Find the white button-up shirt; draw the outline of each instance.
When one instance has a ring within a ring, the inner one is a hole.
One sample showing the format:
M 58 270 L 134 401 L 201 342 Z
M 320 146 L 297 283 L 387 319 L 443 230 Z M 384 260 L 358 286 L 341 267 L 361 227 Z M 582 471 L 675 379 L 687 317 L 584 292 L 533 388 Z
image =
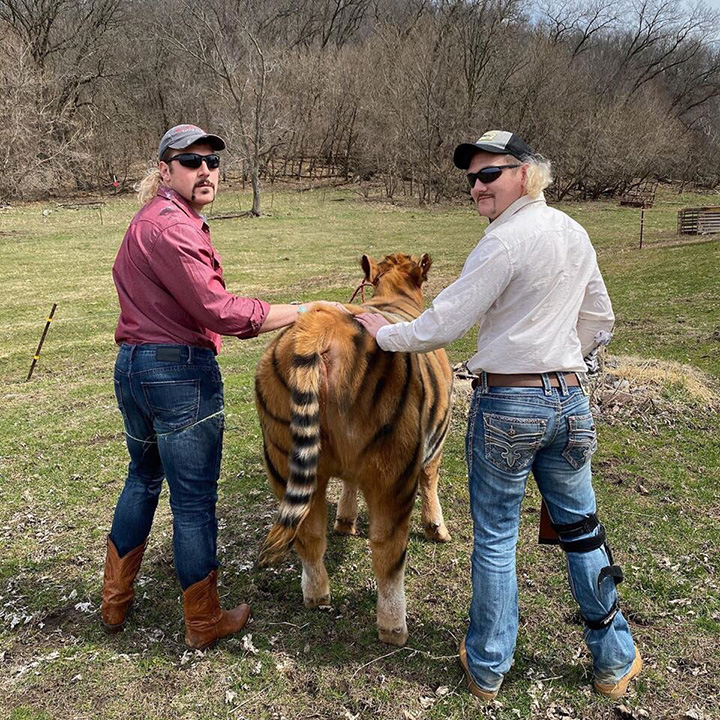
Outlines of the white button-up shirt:
M 462 336 L 475 324 L 479 323 L 477 353 L 467 362 L 470 371 L 515 374 L 586 370 L 583 357 L 597 345 L 596 334 L 613 329 L 614 319 L 611 304 L 597 262 L 596 255 L 585 229 L 564 213 L 547 206 L 543 194 L 534 198 L 523 196 L 512 204 L 486 228 L 484 235 L 467 259 L 459 277 L 436 297 L 432 306 L 413 321 L 384 326 L 377 332 L 377 342 L 383 350 L 425 352 L 444 346 Z

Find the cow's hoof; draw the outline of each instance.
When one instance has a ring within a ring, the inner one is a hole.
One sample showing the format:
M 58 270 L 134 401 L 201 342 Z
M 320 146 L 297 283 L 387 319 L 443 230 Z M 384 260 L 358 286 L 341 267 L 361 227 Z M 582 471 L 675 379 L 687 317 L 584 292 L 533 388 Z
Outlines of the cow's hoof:
M 448 531 L 444 523 L 439 524 L 433 523 L 429 523 L 424 526 L 424 532 L 426 539 L 436 542 L 447 542 L 451 540 L 451 536 Z
M 316 608 L 320 606 L 325 606 L 330 605 L 331 601 L 331 596 L 329 592 L 328 594 L 318 597 L 304 598 L 304 606 L 308 609 L 312 609 Z
M 397 646 L 403 646 L 407 643 L 408 637 L 407 626 L 389 629 L 378 628 L 378 635 L 381 642 Z
M 337 518 L 334 524 L 334 533 L 339 535 L 354 536 L 357 534 L 356 521 L 342 518 Z

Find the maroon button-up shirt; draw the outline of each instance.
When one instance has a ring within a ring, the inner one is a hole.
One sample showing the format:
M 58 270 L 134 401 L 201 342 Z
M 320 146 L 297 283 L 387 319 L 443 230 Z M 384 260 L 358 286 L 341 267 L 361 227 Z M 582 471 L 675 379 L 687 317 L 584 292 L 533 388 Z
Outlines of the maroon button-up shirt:
M 127 230 L 113 267 L 113 276 L 119 299 L 121 311 L 115 336 L 116 343 L 141 344 L 148 343 L 183 344 L 213 349 L 216 354 L 220 351 L 222 334 L 244 338 L 256 336 L 269 311 L 269 304 L 261 300 L 236 296 L 226 290 L 219 256 L 211 244 L 209 227 L 204 220 L 179 194 L 163 186 L 155 198 L 136 214 Z

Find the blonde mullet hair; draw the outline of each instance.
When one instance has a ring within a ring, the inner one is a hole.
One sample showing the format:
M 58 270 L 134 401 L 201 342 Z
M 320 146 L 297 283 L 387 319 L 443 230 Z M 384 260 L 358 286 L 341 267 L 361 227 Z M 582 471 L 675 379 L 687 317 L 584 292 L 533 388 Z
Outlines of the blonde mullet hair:
M 529 155 L 522 158 L 522 163 L 528 165 L 525 187 L 525 194 L 532 198 L 536 198 L 553 182 L 551 162 L 541 155 Z
M 136 185 L 136 189 L 139 201 L 142 206 L 148 204 L 156 195 L 163 182 L 159 169 L 156 167 L 152 167 L 147 172 L 143 179 Z

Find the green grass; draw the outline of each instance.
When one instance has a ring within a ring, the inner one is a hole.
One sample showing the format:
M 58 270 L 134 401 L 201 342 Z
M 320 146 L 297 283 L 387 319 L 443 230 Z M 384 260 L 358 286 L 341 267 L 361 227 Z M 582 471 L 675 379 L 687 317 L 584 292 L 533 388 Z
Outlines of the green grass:
M 98 623 L 104 543 L 126 464 L 121 423 L 111 387 L 117 305 L 110 267 L 135 205 L 133 198 L 113 198 L 103 212 L 59 209 L 52 203 L 17 206 L 0 214 L 0 638 L 0 716 L 15 720 L 55 718 L 475 718 L 615 718 L 615 706 L 590 692 L 590 663 L 567 584 L 562 553 L 536 544 L 539 495 L 530 482 L 521 522 L 518 563 L 522 618 L 515 663 L 496 705 L 482 710 L 466 692 L 455 652 L 466 626 L 471 542 L 463 445 L 466 404 L 460 396 L 441 472 L 441 499 L 453 541 L 440 547 L 423 541 L 418 516 L 413 521 L 407 574 L 409 644 L 401 651 L 378 643 L 374 627 L 375 600 L 364 511 L 358 538 L 331 538 L 327 559 L 333 593 L 332 609 L 308 612 L 302 606 L 297 557 L 273 570 L 256 570 L 253 563 L 276 508 L 264 478 L 259 429 L 252 401 L 253 369 L 268 339 L 226 340 L 220 360 L 225 380 L 228 416 L 219 505 L 223 597 L 253 603 L 252 645 L 233 637 L 203 655 L 185 651 L 179 587 L 172 566 L 171 519 L 164 491 L 140 577 L 137 605 L 124 633 L 106 637 Z M 562 206 L 590 231 L 618 318 L 612 354 L 654 361 L 670 371 L 648 386 L 655 404 L 602 410 L 595 480 L 600 512 L 627 580 L 620 588 L 623 609 L 646 659 L 646 669 L 624 704 L 653 718 L 680 718 L 691 709 L 710 718 L 718 715 L 720 614 L 718 583 L 720 447 L 717 406 L 698 398 L 684 379 L 692 374 L 717 399 L 720 378 L 719 293 L 720 240 L 675 237 L 677 208 L 715 202 L 715 198 L 665 193 L 646 215 L 645 248 L 638 249 L 639 211 L 605 203 Z M 318 191 L 267 196 L 268 217 L 217 221 L 212 228 L 230 290 L 278 301 L 348 298 L 361 279 L 359 256 L 430 252 L 435 260 L 426 294 L 430 298 L 457 275 L 467 254 L 481 236 L 484 223 L 467 207 L 422 208 L 365 201 L 350 191 Z M 52 302 L 59 307 L 32 382 L 23 382 Z M 248 206 L 248 197 L 227 190 L 214 209 L 217 213 Z M 453 363 L 470 357 L 476 339 L 471 333 L 448 349 Z

